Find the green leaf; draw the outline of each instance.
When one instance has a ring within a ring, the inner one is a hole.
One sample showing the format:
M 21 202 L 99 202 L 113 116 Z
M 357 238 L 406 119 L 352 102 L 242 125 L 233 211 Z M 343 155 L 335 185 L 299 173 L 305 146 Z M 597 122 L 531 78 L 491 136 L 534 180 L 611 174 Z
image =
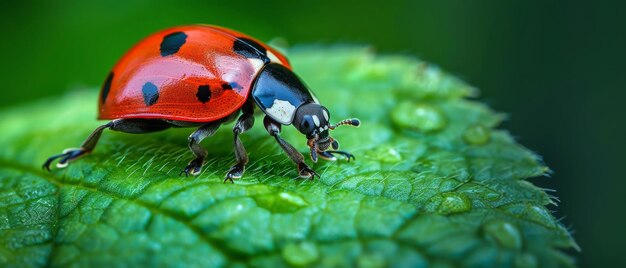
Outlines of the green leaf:
M 444 265 L 538 267 L 573 266 L 573 259 L 561 250 L 578 248 L 568 232 L 546 208 L 555 199 L 525 179 L 544 175 L 548 170 L 535 154 L 516 143 L 506 131 L 495 129 L 504 117 L 480 103 L 465 98 L 476 93 L 472 87 L 426 63 L 406 56 L 377 56 L 365 47 L 302 47 L 289 51 L 294 67 L 330 110 L 335 121 L 354 116 L 363 120 L 360 129 L 340 128 L 333 133 L 343 148 L 357 155 L 357 161 L 320 162 L 312 166 L 322 177 L 313 181 L 298 179 L 295 167 L 267 134 L 257 118 L 257 125 L 242 138 L 251 158 L 245 177 L 234 184 L 222 183 L 224 175 L 233 162 L 231 126 L 227 126 L 202 144 L 209 149 L 209 157 L 201 175 L 188 178 L 177 176 L 192 156 L 185 145 L 191 129 L 176 129 L 154 134 L 135 135 L 106 131 L 95 152 L 64 169 L 45 172 L 39 167 L 45 159 L 67 147 L 77 146 L 100 123 L 95 120 L 97 92 L 93 90 L 74 92 L 63 97 L 5 110 L 0 116 L 0 266 L 30 267 L 49 266 L 189 266 L 206 267 L 247 265 L 269 267 L 296 266 L 411 266 Z M 306 153 L 305 138 L 291 127 L 285 127 L 283 137 Z

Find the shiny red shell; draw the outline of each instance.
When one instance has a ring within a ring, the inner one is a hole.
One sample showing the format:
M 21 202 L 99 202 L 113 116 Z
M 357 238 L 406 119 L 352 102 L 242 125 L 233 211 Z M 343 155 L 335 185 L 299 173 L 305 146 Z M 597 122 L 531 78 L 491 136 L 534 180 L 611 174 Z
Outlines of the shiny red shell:
M 125 54 L 113 68 L 101 91 L 99 105 L 99 119 L 144 118 L 153 118 L 192 122 L 211 122 L 225 117 L 237 111 L 247 101 L 253 82 L 263 65 L 271 59 L 264 61 L 248 57 L 234 50 L 235 42 L 243 38 L 267 50 L 267 54 L 273 54 L 273 61 L 291 68 L 285 56 L 267 45 L 241 33 L 216 26 L 195 25 L 170 28 L 149 36 L 137 44 Z M 184 42 L 173 54 L 163 53 L 163 44 L 166 37 L 184 32 Z M 231 89 L 227 89 L 231 85 L 235 86 Z

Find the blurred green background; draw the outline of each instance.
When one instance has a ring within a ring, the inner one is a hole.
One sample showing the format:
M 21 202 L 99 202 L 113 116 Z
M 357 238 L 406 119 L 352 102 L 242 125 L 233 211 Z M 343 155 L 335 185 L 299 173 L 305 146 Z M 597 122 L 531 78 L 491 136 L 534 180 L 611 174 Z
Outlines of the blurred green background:
M 522 144 L 539 153 L 554 171 L 552 178 L 532 179 L 534 183 L 555 191 L 562 203 L 552 209 L 572 230 L 583 251 L 575 255 L 583 267 L 600 265 L 623 266 L 626 262 L 621 254 L 626 234 L 624 209 L 626 182 L 617 167 L 623 160 L 625 131 L 622 104 L 626 98 L 624 67 L 625 53 L 623 8 L 597 2 L 572 1 L 565 3 L 554 1 L 414 1 L 305 1 L 258 1 L 254 3 L 243 1 L 1 1 L 0 20 L 3 26 L 0 45 L 2 95 L 0 109 L 31 101 L 60 95 L 70 90 L 99 87 L 109 70 L 121 55 L 138 40 L 159 29 L 181 24 L 202 23 L 226 26 L 265 40 L 281 36 L 291 44 L 310 43 L 351 43 L 370 44 L 380 52 L 413 55 L 434 63 L 481 89 L 480 99 L 495 109 L 509 113 L 511 117 L 502 127 L 510 130 Z

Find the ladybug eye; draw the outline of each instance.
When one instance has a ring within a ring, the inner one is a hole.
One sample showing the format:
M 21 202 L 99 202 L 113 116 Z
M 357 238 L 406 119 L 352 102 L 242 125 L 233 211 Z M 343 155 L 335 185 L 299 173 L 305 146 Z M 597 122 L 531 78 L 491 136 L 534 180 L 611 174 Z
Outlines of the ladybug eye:
M 310 115 L 306 115 L 302 118 L 299 129 L 301 133 L 308 134 L 312 133 L 315 128 L 315 125 L 313 117 Z

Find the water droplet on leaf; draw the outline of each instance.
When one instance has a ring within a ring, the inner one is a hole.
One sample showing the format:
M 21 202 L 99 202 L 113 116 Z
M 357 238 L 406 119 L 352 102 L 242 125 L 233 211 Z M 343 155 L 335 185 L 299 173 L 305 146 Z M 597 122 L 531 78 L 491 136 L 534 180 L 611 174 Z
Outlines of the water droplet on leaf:
M 490 129 L 485 126 L 481 124 L 475 124 L 468 126 L 463 135 L 464 140 L 469 144 L 478 145 L 486 144 L 489 141 L 491 133 Z
M 549 228 L 554 228 L 556 224 L 555 221 L 548 210 L 540 206 L 529 204 L 511 204 L 509 205 L 501 206 L 501 210 L 502 209 L 509 213 L 522 216 L 527 219 L 543 225 Z
M 425 132 L 431 132 L 439 130 L 445 127 L 447 121 L 443 113 L 436 107 L 430 104 L 421 103 L 402 102 L 391 111 L 391 118 L 394 124 L 403 128 L 408 128 Z
M 315 244 L 308 242 L 303 242 L 296 244 L 289 244 L 282 249 L 282 255 L 286 262 L 291 265 L 298 266 L 302 266 L 310 264 L 314 262 L 318 259 L 319 255 L 318 250 Z
M 518 228 L 513 224 L 509 222 L 500 220 L 496 220 L 486 223 L 483 227 L 484 232 L 487 239 L 493 241 L 504 247 L 512 249 L 521 249 L 522 245 L 522 237 L 520 232 Z
M 554 227 L 554 221 L 551 214 L 545 208 L 538 206 L 531 206 L 528 213 L 528 217 L 533 220 L 542 224 L 549 227 Z
M 465 195 L 461 193 L 449 192 L 441 194 L 441 202 L 437 208 L 437 212 L 444 215 L 463 212 L 469 211 L 472 207 L 471 200 Z
M 515 267 L 524 268 L 531 268 L 538 267 L 538 262 L 536 257 L 530 254 L 526 253 L 522 253 L 522 254 L 516 256 L 514 260 L 514 265 Z
M 370 159 L 377 160 L 384 163 L 394 163 L 399 162 L 403 159 L 399 151 L 395 148 L 391 146 L 379 146 L 372 150 L 370 150 L 366 151 L 366 156 Z
M 364 254 L 359 257 L 357 261 L 357 267 L 370 268 L 386 267 L 385 266 L 385 262 L 383 256 L 382 256 L 378 254 Z
M 300 195 L 293 193 L 286 192 L 282 192 L 277 194 L 270 194 L 255 196 L 254 198 L 257 205 L 275 213 L 291 213 L 299 209 L 308 205 L 308 204 Z
M 491 200 L 496 200 L 500 198 L 501 194 L 492 189 L 489 188 L 481 184 L 469 182 L 464 184 L 457 189 L 458 192 L 461 192 L 466 194 L 474 199 Z

